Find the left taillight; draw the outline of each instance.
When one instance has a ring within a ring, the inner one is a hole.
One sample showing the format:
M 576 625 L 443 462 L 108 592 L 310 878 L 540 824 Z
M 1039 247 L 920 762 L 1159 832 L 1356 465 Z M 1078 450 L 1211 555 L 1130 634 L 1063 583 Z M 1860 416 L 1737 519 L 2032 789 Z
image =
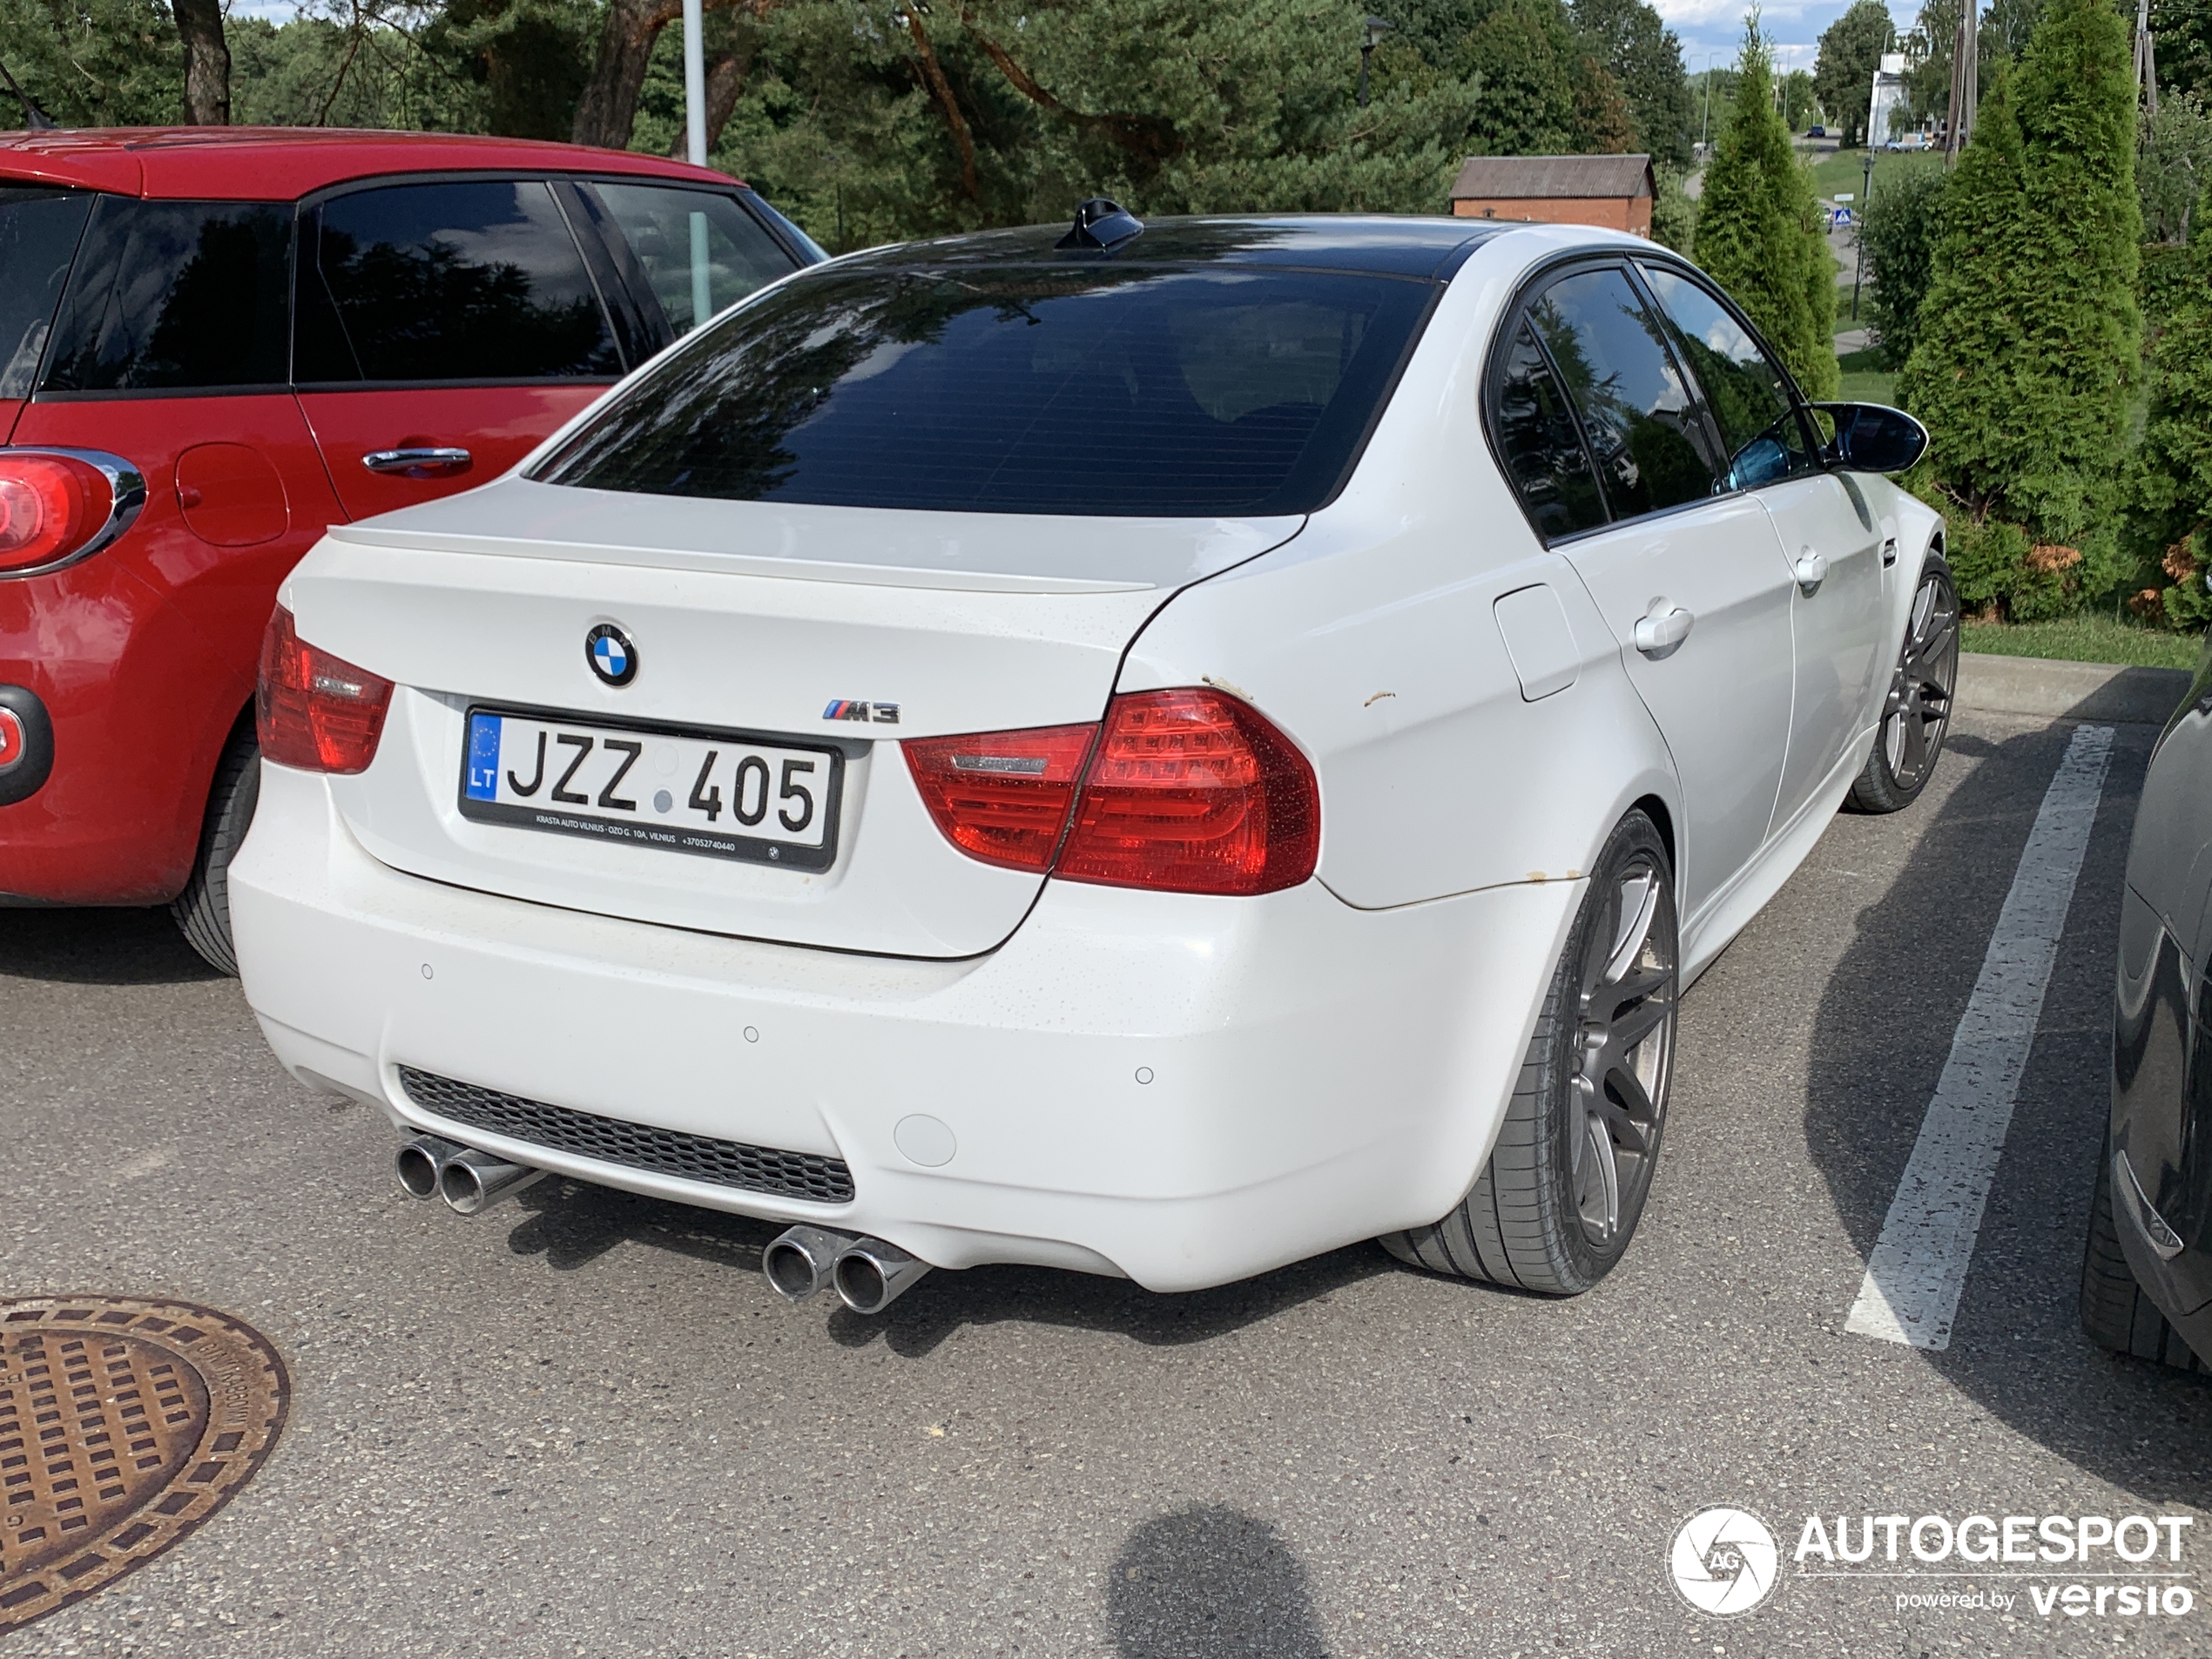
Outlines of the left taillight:
M 114 496 L 108 479 L 98 468 L 75 458 L 36 453 L 13 454 L 0 448 L 0 572 L 45 565 L 70 557 L 102 529 L 111 520 Z
M 281 765 L 325 773 L 352 774 L 365 771 L 374 759 L 394 688 L 393 683 L 300 639 L 291 611 L 280 606 L 274 612 L 264 637 L 256 701 L 259 740 L 263 757 Z

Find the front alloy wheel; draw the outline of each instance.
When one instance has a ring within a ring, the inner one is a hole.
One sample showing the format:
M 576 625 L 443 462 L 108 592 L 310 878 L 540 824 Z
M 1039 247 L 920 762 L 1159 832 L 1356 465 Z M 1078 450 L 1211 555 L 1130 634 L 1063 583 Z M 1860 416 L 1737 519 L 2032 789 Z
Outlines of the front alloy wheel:
M 1950 570 L 1941 556 L 1932 554 L 1924 567 L 1878 731 L 1865 766 L 1851 792 L 1850 805 L 1860 811 L 1878 813 L 1897 811 L 1917 799 L 1934 771 L 1947 731 L 1957 675 L 1959 644 L 1959 601 Z

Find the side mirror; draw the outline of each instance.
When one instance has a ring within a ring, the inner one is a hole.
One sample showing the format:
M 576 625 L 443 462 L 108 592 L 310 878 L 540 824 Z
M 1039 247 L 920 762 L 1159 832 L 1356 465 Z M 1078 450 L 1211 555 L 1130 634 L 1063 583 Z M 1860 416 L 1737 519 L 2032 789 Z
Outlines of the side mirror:
M 1911 415 L 1886 406 L 1849 403 L 1821 403 L 1811 406 L 1833 423 L 1834 435 L 1827 447 L 1825 458 L 1831 464 L 1868 473 L 1893 474 L 1907 471 L 1924 455 L 1931 442 L 1927 429 Z

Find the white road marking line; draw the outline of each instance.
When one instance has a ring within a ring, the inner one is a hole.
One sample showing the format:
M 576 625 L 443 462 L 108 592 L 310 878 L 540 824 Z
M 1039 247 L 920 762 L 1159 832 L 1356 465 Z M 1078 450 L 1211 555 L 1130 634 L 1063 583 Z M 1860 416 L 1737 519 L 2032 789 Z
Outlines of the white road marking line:
M 2057 954 L 2077 877 L 2092 832 L 2114 734 L 2109 726 L 2078 727 L 2046 793 L 1988 945 L 1985 961 L 1844 1328 L 1851 1332 L 1932 1350 L 1947 1347 L 1980 1222 Z

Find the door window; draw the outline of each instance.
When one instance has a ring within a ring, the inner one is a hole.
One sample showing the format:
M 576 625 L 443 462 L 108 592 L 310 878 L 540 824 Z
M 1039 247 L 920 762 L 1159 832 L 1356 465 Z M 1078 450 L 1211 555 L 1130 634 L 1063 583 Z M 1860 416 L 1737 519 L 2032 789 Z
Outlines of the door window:
M 90 195 L 55 190 L 0 188 L 0 399 L 19 399 L 30 396 L 63 287 L 91 205 Z
M 62 309 L 42 391 L 69 393 L 282 387 L 287 380 L 289 271 L 293 212 L 290 203 L 151 201 L 104 195 L 95 207 Z
M 612 379 L 623 367 L 604 310 L 550 186 L 543 181 L 458 180 L 361 190 L 327 201 L 316 213 L 309 271 L 305 275 L 296 374 L 302 382 L 492 382 Z
M 1644 273 L 1680 334 L 1679 343 L 1728 448 L 1730 487 L 1753 489 L 1813 470 L 1817 463 L 1802 426 L 1788 381 L 1746 330 L 1709 292 L 1681 273 L 1661 267 L 1644 266 Z
M 1704 498 L 1720 488 L 1722 470 L 1709 455 L 1706 428 L 1664 343 L 1663 333 L 1622 271 L 1614 267 L 1577 272 L 1554 283 L 1528 309 L 1528 322 L 1541 339 L 1581 418 L 1614 517 L 1632 517 Z
M 1605 510 L 1587 452 L 1564 396 L 1528 326 L 1524 322 L 1514 334 L 1502 363 L 1496 397 L 1494 428 L 1506 466 L 1539 533 L 1548 541 L 1604 523 Z
M 594 188 L 638 260 L 672 334 L 681 336 L 698 325 L 701 300 L 709 318 L 759 287 L 796 269 L 793 260 L 737 200 L 713 192 L 668 186 L 600 182 Z

